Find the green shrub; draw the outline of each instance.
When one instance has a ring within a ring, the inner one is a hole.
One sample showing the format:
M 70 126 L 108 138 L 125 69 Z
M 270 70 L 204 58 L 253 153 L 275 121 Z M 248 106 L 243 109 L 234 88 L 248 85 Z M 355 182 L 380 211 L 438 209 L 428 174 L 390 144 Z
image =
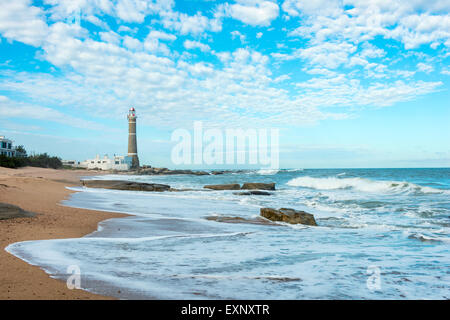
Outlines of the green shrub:
M 14 168 L 22 167 L 27 165 L 26 163 L 26 159 L 24 158 L 8 157 L 4 155 L 0 155 L 0 165 L 1 167 Z
M 27 166 L 49 168 L 57 169 L 62 167 L 62 163 L 60 158 L 54 156 L 52 157 L 45 153 L 42 154 L 33 155 L 26 157 L 8 157 L 4 155 L 0 155 L 0 166 L 10 168 L 15 168 Z

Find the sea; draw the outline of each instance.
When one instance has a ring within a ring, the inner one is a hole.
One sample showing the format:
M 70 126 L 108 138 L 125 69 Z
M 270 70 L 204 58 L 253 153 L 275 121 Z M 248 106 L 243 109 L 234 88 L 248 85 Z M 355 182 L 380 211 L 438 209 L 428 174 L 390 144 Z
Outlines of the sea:
M 188 175 L 145 176 L 135 175 L 104 175 L 85 179 L 111 179 L 168 184 L 173 188 L 190 190 L 173 192 L 120 191 L 80 187 L 68 188 L 76 192 L 60 203 L 65 206 L 125 213 L 127 217 L 105 220 L 99 224 L 98 230 L 81 238 L 31 241 L 10 244 L 5 250 L 33 265 L 39 266 L 52 277 L 70 282 L 78 274 L 81 288 L 91 292 L 128 299 L 450 299 L 450 168 L 419 169 L 305 169 L 249 170 L 202 176 Z M 298 209 L 313 214 L 319 226 L 294 225 L 280 222 L 273 224 L 249 223 L 257 221 L 262 207 Z M 214 191 L 203 189 L 203 185 L 273 181 L 277 188 L 268 195 L 240 195 L 233 191 Z M 238 217 L 246 219 L 231 223 L 223 222 L 223 217 Z

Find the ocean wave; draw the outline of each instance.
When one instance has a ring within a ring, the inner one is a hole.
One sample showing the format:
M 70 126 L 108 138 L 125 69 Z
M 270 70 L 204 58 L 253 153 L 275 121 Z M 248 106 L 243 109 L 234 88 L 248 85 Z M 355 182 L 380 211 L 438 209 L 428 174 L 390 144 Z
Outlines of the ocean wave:
M 321 190 L 352 189 L 364 192 L 373 193 L 411 192 L 417 192 L 426 194 L 431 193 L 442 193 L 449 194 L 449 190 L 442 190 L 424 186 L 420 186 L 409 182 L 389 181 L 379 181 L 360 178 L 339 178 L 335 177 L 319 178 L 306 176 L 295 178 L 286 183 L 290 186 L 303 187 Z
M 251 174 L 268 175 L 274 175 L 278 173 L 284 173 L 301 172 L 305 170 L 301 168 L 296 168 L 298 169 L 262 169 L 250 172 Z
M 256 173 L 260 175 L 274 175 L 278 173 L 280 171 L 277 169 L 261 169 L 256 172 Z

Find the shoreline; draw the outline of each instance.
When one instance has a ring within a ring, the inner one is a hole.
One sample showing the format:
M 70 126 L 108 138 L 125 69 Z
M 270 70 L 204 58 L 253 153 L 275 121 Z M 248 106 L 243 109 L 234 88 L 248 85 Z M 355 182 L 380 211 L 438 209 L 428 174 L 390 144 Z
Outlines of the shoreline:
M 79 185 L 80 176 L 101 175 L 109 172 L 79 170 L 51 169 L 26 167 L 17 169 L 0 168 L 0 202 L 17 206 L 22 209 L 36 214 L 35 216 L 0 220 L 0 247 L 0 300 L 29 300 L 33 299 L 46 300 L 75 300 L 79 299 L 92 300 L 117 299 L 113 297 L 99 295 L 80 289 L 68 289 L 65 282 L 52 278 L 39 267 L 31 265 L 9 253 L 4 249 L 10 244 L 22 241 L 73 238 L 79 238 L 97 230 L 99 222 L 113 218 L 118 218 L 128 216 L 126 214 L 77 208 L 63 206 L 59 203 L 75 192 L 65 188 Z

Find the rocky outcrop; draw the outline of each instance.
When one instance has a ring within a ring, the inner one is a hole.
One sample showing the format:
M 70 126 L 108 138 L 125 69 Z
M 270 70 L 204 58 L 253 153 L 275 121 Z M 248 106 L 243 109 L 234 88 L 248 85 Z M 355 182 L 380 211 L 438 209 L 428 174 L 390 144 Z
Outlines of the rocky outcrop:
M 253 190 L 249 190 L 251 191 L 239 192 L 235 192 L 232 194 L 239 195 L 266 195 L 264 196 L 272 195 L 272 193 L 265 191 Z
M 199 175 L 209 175 L 209 173 L 205 171 L 180 170 L 173 170 L 166 168 L 158 168 L 147 167 L 139 169 L 135 173 L 135 174 L 140 175 L 175 175 L 180 174 Z
M 170 186 L 162 184 L 144 183 L 128 181 L 118 180 L 82 180 L 82 185 L 86 187 L 93 188 L 100 188 L 118 190 L 143 191 L 150 191 L 159 192 L 166 191 L 170 190 Z
M 229 184 L 209 185 L 205 185 L 204 188 L 216 190 L 253 190 L 247 192 L 237 193 L 235 194 L 244 195 L 270 195 L 270 193 L 266 193 L 258 191 L 252 191 L 255 190 L 275 190 L 275 183 L 245 183 L 242 187 L 238 184 Z
M 241 172 L 240 170 L 236 171 L 230 170 L 214 170 L 209 173 L 212 175 L 219 175 L 231 173 L 237 172 L 235 173 Z
M 207 189 L 218 190 L 240 190 L 240 185 L 238 184 L 222 184 L 218 185 L 206 185 L 203 187 Z
M 241 189 L 250 190 L 275 190 L 275 183 L 244 183 Z
M 313 215 L 305 212 L 289 208 L 274 209 L 272 208 L 260 208 L 260 215 L 265 218 L 274 221 L 285 222 L 293 224 L 301 224 L 313 226 L 317 226 L 316 222 Z
M 35 213 L 25 211 L 19 207 L 9 204 L 4 203 L 0 203 L 0 220 L 10 219 L 17 218 L 31 217 L 35 216 Z

